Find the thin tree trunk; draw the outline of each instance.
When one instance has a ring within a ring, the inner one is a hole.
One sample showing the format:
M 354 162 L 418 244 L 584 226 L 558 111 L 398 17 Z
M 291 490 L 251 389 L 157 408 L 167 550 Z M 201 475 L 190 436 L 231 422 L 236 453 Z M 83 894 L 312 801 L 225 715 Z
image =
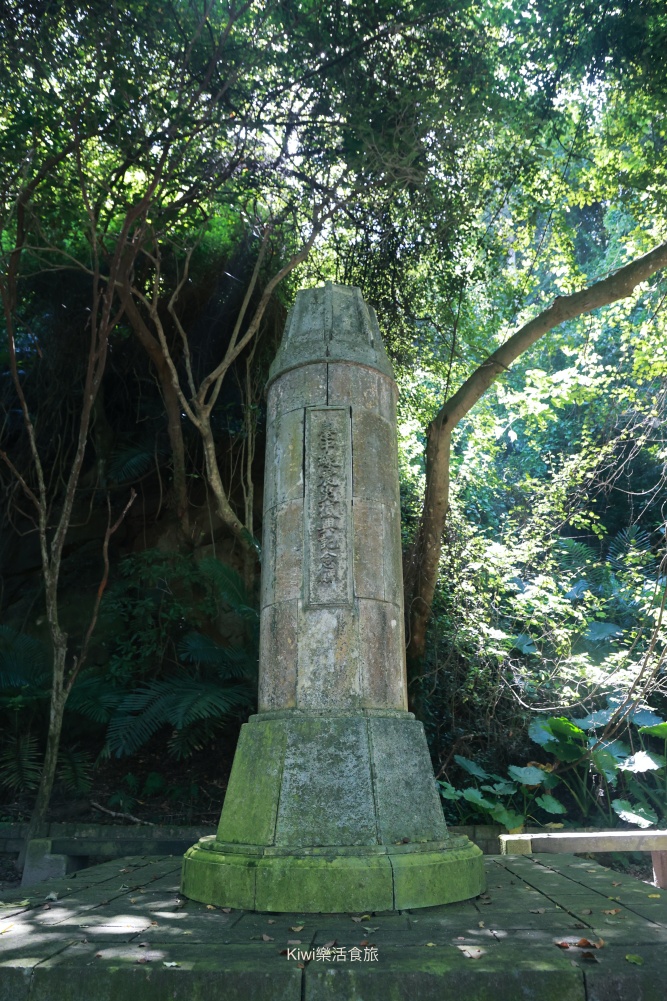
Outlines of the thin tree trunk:
M 426 490 L 420 523 L 413 546 L 408 551 L 404 573 L 408 644 L 407 651 L 410 680 L 420 678 L 426 646 L 426 635 L 439 573 L 443 534 L 449 505 L 450 457 L 452 431 L 498 377 L 507 372 L 511 364 L 546 333 L 564 322 L 629 296 L 639 284 L 667 265 L 667 241 L 603 280 L 585 289 L 567 296 L 557 297 L 549 307 L 522 327 L 484 361 L 444 405 L 429 426 L 427 433 L 426 466 Z
M 17 864 L 21 870 L 24 865 L 27 848 L 31 840 L 45 835 L 44 824 L 55 780 L 67 692 L 62 685 L 65 674 L 67 650 L 67 636 L 60 631 L 53 652 L 53 680 L 51 690 L 49 708 L 49 719 L 45 751 L 37 794 Z

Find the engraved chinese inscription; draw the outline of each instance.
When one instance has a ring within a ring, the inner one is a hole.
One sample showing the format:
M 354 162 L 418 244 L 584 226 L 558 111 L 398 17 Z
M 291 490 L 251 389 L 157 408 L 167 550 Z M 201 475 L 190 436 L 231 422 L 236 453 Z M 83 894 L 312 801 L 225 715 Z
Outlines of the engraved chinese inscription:
M 351 494 L 351 432 L 349 410 L 341 408 L 307 409 L 306 446 L 306 504 L 305 508 L 307 551 L 306 599 L 310 605 L 337 605 L 350 603 L 352 599 L 351 570 L 352 566 L 350 516 Z

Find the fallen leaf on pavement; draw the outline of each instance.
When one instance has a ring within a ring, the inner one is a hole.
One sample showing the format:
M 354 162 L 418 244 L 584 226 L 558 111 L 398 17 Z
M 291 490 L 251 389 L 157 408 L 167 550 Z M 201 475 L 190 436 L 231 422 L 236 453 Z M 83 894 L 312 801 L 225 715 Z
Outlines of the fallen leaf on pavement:
M 575 944 L 579 948 L 591 948 L 598 949 L 602 948 L 605 944 L 604 940 L 601 938 L 596 941 L 597 942 L 592 942 L 586 938 L 582 938 Z
M 262 940 L 266 942 L 273 941 L 274 941 L 274 938 L 266 934 L 262 934 Z
M 615 915 L 620 913 L 622 909 L 618 908 L 615 908 L 611 909 L 604 909 L 602 913 L 608 915 Z
M 644 961 L 642 957 L 636 954 L 625 954 L 625 960 L 635 965 L 643 965 Z

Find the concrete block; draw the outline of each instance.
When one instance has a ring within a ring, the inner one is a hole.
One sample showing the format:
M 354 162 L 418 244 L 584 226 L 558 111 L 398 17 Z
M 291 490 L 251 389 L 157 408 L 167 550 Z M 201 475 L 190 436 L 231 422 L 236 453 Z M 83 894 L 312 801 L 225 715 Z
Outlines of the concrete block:
M 21 882 L 21 886 L 29 886 L 50 880 L 62 878 L 66 875 L 84 867 L 87 863 L 87 858 L 60 854 L 52 854 L 52 839 L 48 838 L 32 839 L 27 848 L 24 868 Z

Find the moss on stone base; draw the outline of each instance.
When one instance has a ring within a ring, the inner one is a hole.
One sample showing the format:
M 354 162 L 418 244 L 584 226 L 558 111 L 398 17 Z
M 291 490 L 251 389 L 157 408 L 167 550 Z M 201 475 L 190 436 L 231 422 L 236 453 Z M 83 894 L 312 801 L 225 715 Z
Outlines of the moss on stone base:
M 436 905 L 474 897 L 483 889 L 482 852 L 465 837 L 449 837 L 433 775 L 422 724 L 406 711 L 357 711 L 336 715 L 286 711 L 253 717 L 242 729 L 216 838 L 205 838 L 186 853 L 183 870 L 182 893 L 201 902 L 252 910 L 321 912 L 378 911 Z
M 265 856 L 247 855 L 226 851 L 224 845 L 207 843 L 205 847 L 193 846 L 186 854 L 183 865 L 182 890 L 186 896 L 204 903 L 256 911 L 328 913 L 356 911 L 378 911 L 425 907 L 462 900 L 478 895 L 484 888 L 482 852 L 470 842 L 467 847 L 435 852 L 416 851 L 408 853 L 403 846 L 401 852 L 369 855 Z

